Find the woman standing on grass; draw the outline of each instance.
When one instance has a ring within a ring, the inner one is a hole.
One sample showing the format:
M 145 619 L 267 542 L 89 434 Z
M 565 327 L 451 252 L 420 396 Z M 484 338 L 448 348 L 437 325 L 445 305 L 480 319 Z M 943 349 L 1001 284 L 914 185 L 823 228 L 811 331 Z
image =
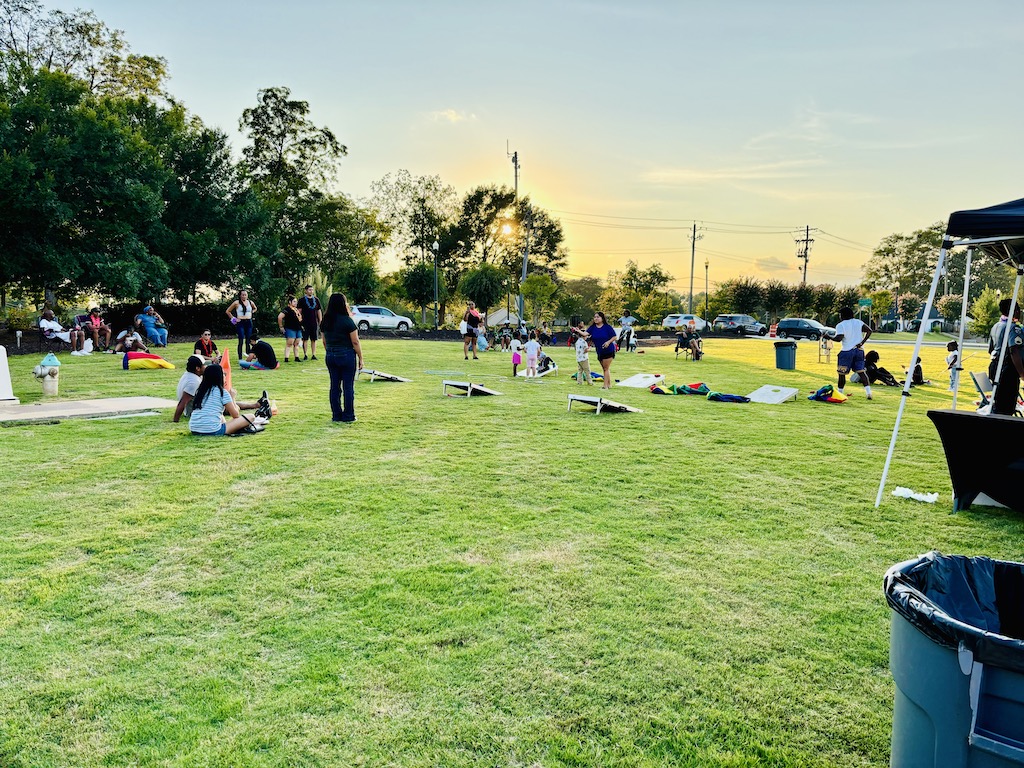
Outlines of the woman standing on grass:
M 354 382 L 357 371 L 363 367 L 363 357 L 356 325 L 350 314 L 346 297 L 340 293 L 333 293 L 329 299 L 327 309 L 320 327 L 326 352 L 326 364 L 330 377 L 329 401 L 334 422 L 356 422 L 354 410 Z
M 278 317 L 278 325 L 285 338 L 284 362 L 289 362 L 289 351 L 293 351 L 295 361 L 299 362 L 298 352 L 302 336 L 303 316 L 298 307 L 297 297 L 289 296 L 285 307 Z
M 611 361 L 615 358 L 615 344 L 616 334 L 614 330 L 606 321 L 604 313 L 596 311 L 592 323 L 583 334 L 585 338 L 589 339 L 595 349 L 603 371 L 603 389 L 610 389 L 612 381 L 610 374 Z
M 249 354 L 251 350 L 251 339 L 253 332 L 253 316 L 257 308 L 255 304 L 249 300 L 248 292 L 241 289 L 236 300 L 227 308 L 226 313 L 234 326 L 238 335 L 238 360 L 243 359 L 243 343 L 245 354 Z

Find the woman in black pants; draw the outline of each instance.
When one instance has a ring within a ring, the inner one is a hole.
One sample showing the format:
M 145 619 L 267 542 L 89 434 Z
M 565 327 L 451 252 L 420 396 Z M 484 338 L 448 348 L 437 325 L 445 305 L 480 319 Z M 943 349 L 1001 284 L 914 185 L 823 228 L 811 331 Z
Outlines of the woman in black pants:
M 356 374 L 363 365 L 363 358 L 357 328 L 350 314 L 346 297 L 339 293 L 333 293 L 329 299 L 326 313 L 321 324 L 321 330 L 326 351 L 325 361 L 330 375 L 329 399 L 332 412 L 332 420 L 336 422 L 353 422 L 357 420 L 354 411 L 354 382 Z

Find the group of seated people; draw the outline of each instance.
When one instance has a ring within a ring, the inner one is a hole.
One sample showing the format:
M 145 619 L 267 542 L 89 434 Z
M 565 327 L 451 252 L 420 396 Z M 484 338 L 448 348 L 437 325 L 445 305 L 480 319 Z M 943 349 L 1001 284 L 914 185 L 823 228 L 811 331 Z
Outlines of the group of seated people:
M 266 389 L 256 401 L 240 402 L 236 391 L 226 386 L 224 370 L 219 362 L 206 361 L 201 355 L 191 355 L 186 362 L 186 370 L 178 382 L 177 389 L 178 402 L 173 417 L 173 422 L 178 423 L 182 416 L 189 417 L 189 429 L 194 435 L 215 436 L 262 432 L 273 413 Z M 252 417 L 242 413 L 242 411 L 254 411 Z
M 118 333 L 112 346 L 113 329 L 104 319 L 98 306 L 91 308 L 88 314 L 77 316 L 70 328 L 63 327 L 50 309 L 44 310 L 38 323 L 41 332 L 46 339 L 60 341 L 69 345 L 73 355 L 87 355 L 94 351 L 117 353 L 133 351 L 148 352 L 149 348 L 139 331 L 143 330 L 150 343 L 157 347 L 167 347 L 167 331 L 165 322 L 152 306 L 146 306 L 142 312 L 135 317 L 132 324 Z

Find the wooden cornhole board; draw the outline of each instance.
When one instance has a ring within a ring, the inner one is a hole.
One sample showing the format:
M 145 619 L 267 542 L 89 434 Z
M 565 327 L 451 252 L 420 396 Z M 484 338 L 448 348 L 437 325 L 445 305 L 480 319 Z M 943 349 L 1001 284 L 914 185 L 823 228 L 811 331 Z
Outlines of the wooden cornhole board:
M 568 410 L 571 411 L 573 402 L 578 402 L 595 407 L 598 414 L 604 411 L 611 412 L 625 412 L 642 413 L 641 409 L 636 408 L 600 397 L 584 395 L 568 394 Z
M 461 397 L 484 396 L 499 396 L 503 394 L 478 384 L 474 384 L 470 382 L 464 382 L 445 380 L 443 382 L 443 393 L 447 396 Z M 463 393 L 458 395 L 449 395 L 448 390 L 449 386 Z
M 558 369 L 557 365 L 553 364 L 550 368 L 538 372 L 536 378 L 540 378 L 553 373 L 557 373 Z M 525 370 L 517 372 L 517 377 L 526 378 L 526 371 Z
M 797 388 L 776 386 L 777 385 L 764 385 L 747 396 L 751 402 L 766 404 L 780 404 L 789 400 L 795 400 L 799 392 Z
M 356 374 L 365 374 L 369 376 L 371 382 L 378 380 L 393 382 L 410 382 L 413 380 L 379 371 L 370 369 L 360 369 Z
M 644 388 L 648 389 L 654 385 L 664 383 L 665 379 L 663 375 L 658 374 L 638 373 L 624 380 L 617 382 L 617 386 L 633 388 Z

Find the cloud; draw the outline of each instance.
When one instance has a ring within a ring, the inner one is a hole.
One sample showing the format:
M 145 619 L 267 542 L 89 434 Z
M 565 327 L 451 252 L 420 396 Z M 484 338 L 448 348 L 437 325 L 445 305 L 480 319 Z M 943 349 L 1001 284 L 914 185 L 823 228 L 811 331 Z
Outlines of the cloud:
M 653 170 L 642 175 L 643 180 L 654 184 L 677 185 L 724 182 L 736 182 L 787 179 L 807 176 L 806 169 L 822 165 L 822 161 L 815 159 L 806 159 L 721 168 L 666 168 Z
M 440 123 L 458 124 L 464 122 L 474 122 L 478 119 L 475 114 L 463 112 L 449 107 L 448 109 L 438 110 L 429 113 L 427 116 L 431 122 Z
M 863 126 L 881 122 L 874 116 L 852 112 L 819 110 L 812 105 L 798 109 L 797 113 L 789 124 L 750 138 L 744 145 L 745 150 L 760 150 L 781 144 L 791 144 L 829 146 L 849 143 L 841 136 L 847 128 L 855 128 L 859 131 L 863 130 Z
M 771 273 L 792 270 L 794 267 L 794 261 L 785 261 L 777 257 L 763 257 L 755 259 L 754 264 L 755 269 L 764 272 Z

